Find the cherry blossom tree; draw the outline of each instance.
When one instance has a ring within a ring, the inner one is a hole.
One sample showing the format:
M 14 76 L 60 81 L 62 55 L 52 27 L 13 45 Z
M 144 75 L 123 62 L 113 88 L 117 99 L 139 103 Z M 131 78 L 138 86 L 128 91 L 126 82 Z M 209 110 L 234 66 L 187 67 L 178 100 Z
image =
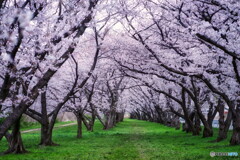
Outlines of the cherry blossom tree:
M 6 21 L 1 27 L 3 32 L 1 39 L 2 46 L 1 51 L 1 55 L 4 57 L 3 62 L 3 66 L 5 73 L 4 81 L 2 82 L 1 95 L 1 105 L 7 100 L 11 103 L 12 109 L 11 113 L 0 126 L 0 137 L 2 138 L 10 127 L 15 123 L 19 123 L 20 117 L 34 102 L 47 85 L 50 80 L 62 65 L 67 61 L 69 57 L 74 51 L 78 42 L 79 37 L 85 32 L 87 25 L 91 21 L 98 1 L 92 1 L 66 3 L 66 1 L 52 1 L 49 3 L 39 1 L 31 3 L 30 1 L 21 1 L 17 2 L 7 1 L 3 8 L 1 8 L 1 21 Z M 20 136 L 13 136 L 14 143 L 11 146 L 10 152 L 24 152 L 24 147 L 14 147 L 22 144 L 21 143 Z M 67 18 L 70 14 L 75 14 L 72 19 Z M 11 15 L 7 21 L 6 20 L 7 15 Z M 20 134 L 18 126 L 16 133 Z M 22 148 L 20 151 L 16 151 L 18 148 Z M 15 100 L 11 101 L 15 96 Z
M 240 5 L 237 0 L 147 0 L 112 0 L 90 0 L 84 1 L 74 0 L 70 2 L 66 0 L 32 0 L 0 0 L 0 116 L 5 117 L 0 126 L 0 140 L 5 136 L 9 143 L 9 148 L 6 153 L 26 153 L 20 134 L 20 119 L 24 113 L 41 123 L 41 145 L 54 145 L 52 138 L 52 131 L 58 114 L 62 108 L 73 112 L 76 116 L 78 123 L 77 137 L 82 138 L 82 122 L 88 130 L 93 131 L 95 119 L 98 118 L 104 129 L 110 129 L 123 120 L 125 111 L 129 112 L 133 118 L 161 123 L 168 126 L 179 128 L 179 117 L 185 120 L 183 130 L 199 136 L 203 124 L 202 137 L 213 137 L 212 123 L 216 115 L 219 114 L 219 130 L 216 142 L 226 139 L 230 125 L 233 124 L 233 129 L 230 145 L 240 145 L 240 79 L 239 66 L 240 62 L 239 49 L 239 14 Z M 226 109 L 228 112 L 227 117 L 223 117 Z M 10 134 L 10 127 L 14 127 Z
M 209 3 L 206 1 L 190 1 L 186 2 L 180 1 L 172 2 L 174 1 L 137 1 L 131 2 L 120 1 L 123 8 L 122 16 L 127 20 L 123 24 L 131 37 L 143 45 L 146 53 L 140 54 L 136 58 L 136 54 L 131 61 L 125 62 L 124 66 L 133 71 L 143 74 L 157 75 L 162 78 L 170 80 L 184 88 L 194 104 L 196 111 L 204 126 L 203 136 L 206 137 L 212 136 L 211 122 L 217 110 L 213 111 L 209 104 L 209 111 L 213 115 L 209 117 L 209 121 L 205 118 L 202 112 L 203 108 L 199 99 L 204 98 L 199 95 L 201 90 L 211 90 L 212 94 L 216 94 L 226 101 L 229 107 L 229 113 L 227 120 L 231 120 L 231 112 L 238 111 L 234 109 L 238 95 L 238 86 L 237 56 L 232 51 L 228 50 L 226 45 L 215 43 L 217 38 L 216 35 L 212 35 L 216 29 L 215 25 L 219 27 L 224 23 L 235 23 L 237 16 L 234 11 L 238 7 L 234 1 L 225 6 L 227 2 L 223 1 L 220 3 L 214 1 Z M 233 33 L 238 36 L 234 25 L 225 24 L 234 28 L 228 32 L 229 36 Z M 226 39 L 226 35 L 222 35 L 219 30 L 218 38 Z M 206 22 L 206 18 L 213 19 L 213 24 Z M 202 35 L 206 34 L 214 36 L 213 39 Z M 237 133 L 234 131 L 233 137 L 237 140 Z M 227 95 L 220 90 L 228 90 Z M 221 17 L 221 13 L 225 15 L 223 19 L 216 17 Z M 141 63 L 136 63 L 140 56 Z M 230 144 L 237 144 L 233 139 Z M 235 57 L 233 62 L 229 56 Z M 197 86 L 197 82 L 205 85 Z M 235 41 L 231 44 L 236 48 Z M 147 21 L 141 22 L 142 17 L 143 18 Z M 228 82 L 224 84 L 223 79 Z M 226 125 L 226 130 L 230 125 Z M 223 81 L 219 84 L 217 81 Z M 225 43 L 226 40 L 221 40 Z M 240 116 L 235 116 L 236 119 Z M 237 76 L 231 76 L 235 74 Z M 212 104 L 213 102 L 208 103 Z

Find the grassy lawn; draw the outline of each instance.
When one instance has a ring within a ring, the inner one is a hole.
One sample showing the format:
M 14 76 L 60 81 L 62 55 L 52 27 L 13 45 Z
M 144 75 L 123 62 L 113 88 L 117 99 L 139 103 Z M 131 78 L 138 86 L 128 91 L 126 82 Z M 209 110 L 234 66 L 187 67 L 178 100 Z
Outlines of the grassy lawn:
M 203 139 L 199 136 L 192 136 L 191 134 L 187 134 L 181 131 L 166 127 L 156 123 L 125 119 L 124 122 L 118 124 L 117 127 L 107 131 L 102 130 L 102 126 L 98 123 L 96 124 L 94 132 L 86 132 L 85 130 L 82 139 L 76 139 L 76 125 L 56 129 L 54 132 L 54 142 L 60 144 L 60 146 L 48 147 L 41 147 L 37 145 L 39 141 L 39 132 L 27 133 L 23 134 L 23 138 L 25 146 L 29 153 L 21 155 L 10 155 L 0 156 L 0 159 L 9 160 L 7 159 L 18 160 L 62 160 L 100 160 L 104 159 L 109 160 L 175 160 L 214 159 L 240 159 L 240 155 L 238 158 L 230 157 L 218 157 L 212 158 L 208 155 L 211 151 L 218 152 L 236 152 L 240 153 L 240 146 L 229 146 L 228 140 L 218 143 L 213 143 L 207 142 L 216 138 L 216 137 Z M 0 142 L 0 152 L 4 151 L 7 147 L 6 141 L 4 140 Z
M 41 124 L 37 122 L 29 125 L 26 125 L 22 127 L 21 126 L 21 131 L 24 131 L 32 129 L 41 128 Z M 57 127 L 63 125 L 73 123 L 77 123 L 73 121 L 67 121 L 65 122 L 56 122 L 54 126 L 55 127 Z

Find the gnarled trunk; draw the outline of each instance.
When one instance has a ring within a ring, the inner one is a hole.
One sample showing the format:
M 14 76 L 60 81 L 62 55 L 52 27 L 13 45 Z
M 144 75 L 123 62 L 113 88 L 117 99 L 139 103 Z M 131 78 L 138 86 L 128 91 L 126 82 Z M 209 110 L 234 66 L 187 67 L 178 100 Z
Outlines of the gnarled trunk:
M 195 130 L 196 134 L 196 135 L 200 135 L 201 129 L 201 122 L 199 116 L 197 112 L 194 112 L 193 117 L 194 115 L 194 127 L 196 131 Z
M 234 113 L 236 113 L 233 117 L 233 133 L 230 141 L 230 145 L 240 145 L 240 107 L 237 107 L 236 112 Z
M 213 131 L 212 124 L 215 117 L 217 113 L 217 109 L 215 108 L 214 110 L 214 104 L 210 102 L 210 105 L 208 113 L 207 118 L 208 127 L 211 129 L 207 130 L 206 127 L 204 127 L 203 136 L 204 137 L 212 137 L 213 135 Z
M 220 103 L 218 108 L 219 116 L 219 129 L 218 136 L 216 140 L 218 142 L 219 142 L 226 139 L 227 138 L 227 134 L 230 126 L 231 125 L 232 117 L 232 113 L 230 109 L 228 112 L 228 114 L 226 119 L 224 122 L 224 105 L 222 101 L 221 104 Z
M 107 117 L 106 121 L 105 125 L 106 124 L 104 127 L 105 130 L 107 130 L 114 127 L 116 123 L 116 114 L 115 110 L 112 109 Z
M 240 145 L 240 126 L 236 127 L 237 128 L 234 127 L 232 136 L 230 141 L 230 145 Z
M 188 132 L 186 133 L 192 132 L 191 128 L 189 127 L 188 123 L 183 123 L 182 126 L 182 131 Z
M 54 146 L 59 144 L 55 144 L 52 139 L 53 126 L 51 125 L 45 124 L 41 124 L 41 139 L 39 145 L 46 146 Z
M 204 126 L 203 134 L 203 138 L 210 137 L 214 136 L 213 135 L 213 131 L 212 126 L 211 124 L 210 126 L 207 120 L 203 114 L 199 105 L 197 98 L 196 99 L 195 97 L 194 102 L 196 109 L 198 115 L 202 122 Z
M 5 154 L 9 154 L 11 153 L 20 154 L 28 152 L 26 151 L 23 144 L 21 135 L 20 130 L 20 117 L 16 122 L 13 127 L 13 130 L 11 136 L 7 139 L 10 140 L 9 146 L 8 150 L 3 153 Z
M 204 126 L 203 133 L 203 138 L 210 137 L 214 136 L 213 135 L 213 131 L 212 126 L 211 124 L 210 126 L 203 114 L 197 101 L 198 100 L 194 101 L 197 112 L 198 115 L 202 122 Z
M 212 127 L 206 126 L 204 126 L 203 133 L 203 138 L 210 137 L 214 136 L 213 135 L 213 132 Z
M 195 128 L 193 122 L 193 118 L 191 118 L 191 115 L 190 117 L 186 104 L 186 102 L 185 91 L 186 93 L 185 89 L 182 88 L 181 99 L 182 97 L 182 102 L 181 107 L 182 107 L 185 118 L 185 129 L 184 129 L 188 134 L 188 132 L 192 132 L 194 136 L 197 135 L 199 135 L 199 133 Z

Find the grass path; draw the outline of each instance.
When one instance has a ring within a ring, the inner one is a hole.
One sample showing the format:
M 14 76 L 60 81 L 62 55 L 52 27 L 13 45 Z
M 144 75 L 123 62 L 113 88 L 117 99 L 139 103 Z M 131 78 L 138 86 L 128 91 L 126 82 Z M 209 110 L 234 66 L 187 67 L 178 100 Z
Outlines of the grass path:
M 84 129 L 83 138 L 81 139 L 76 139 L 77 126 L 73 125 L 67 126 L 54 130 L 53 138 L 54 142 L 60 144 L 60 146 L 48 147 L 42 147 L 37 145 L 40 139 L 40 136 L 38 131 L 29 132 L 22 135 L 25 146 L 29 153 L 21 155 L 10 155 L 0 156 L 0 160 L 56 160 L 54 159 L 61 160 L 197 160 L 220 159 L 224 160 L 229 159 L 240 159 L 240 157 L 235 158 L 231 157 L 218 157 L 212 158 L 208 155 L 211 151 L 220 152 L 240 152 L 240 146 L 228 146 L 229 139 L 220 143 L 210 143 L 209 141 L 214 139 L 217 137 L 208 138 L 206 139 L 199 136 L 194 136 L 172 128 L 166 127 L 156 123 L 126 119 L 124 122 L 119 123 L 116 127 L 108 131 L 102 130 L 101 124 L 97 122 L 93 132 L 88 132 Z M 6 150 L 7 144 L 5 140 L 0 141 L 0 152 Z
M 23 133 L 28 133 L 32 132 L 39 131 L 42 129 L 40 128 L 36 128 L 34 129 L 30 129 L 22 131 L 20 132 Z M 53 128 L 56 129 L 68 126 L 76 125 L 75 121 L 74 123 L 65 124 L 59 125 Z
M 144 146 L 140 143 L 138 142 L 141 142 L 141 139 L 145 138 L 141 135 L 144 135 L 145 129 L 145 127 L 138 126 L 140 125 L 137 123 L 132 123 L 132 131 L 131 129 L 132 134 L 130 135 L 132 135 L 131 142 L 135 145 L 133 146 L 137 149 L 139 156 L 139 158 L 145 160 L 143 159 L 148 159 L 145 154 L 146 150 L 145 146 Z

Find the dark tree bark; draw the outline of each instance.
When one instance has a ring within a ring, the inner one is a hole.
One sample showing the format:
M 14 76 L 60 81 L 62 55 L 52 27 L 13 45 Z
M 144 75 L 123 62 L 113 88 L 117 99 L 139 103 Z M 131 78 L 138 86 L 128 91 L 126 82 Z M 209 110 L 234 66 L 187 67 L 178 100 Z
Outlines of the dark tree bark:
M 78 112 L 74 112 L 75 115 L 77 119 L 77 127 L 78 125 L 77 132 L 77 138 L 82 138 L 82 118 L 83 120 L 82 114 Z
M 0 0 L 0 11 L 3 7 L 3 3 L 7 0 Z
M 207 121 L 209 129 L 208 131 L 206 128 L 205 126 L 203 132 L 203 137 L 212 137 L 213 135 L 213 131 L 212 124 L 215 117 L 217 113 L 217 109 L 216 108 L 214 109 L 213 103 L 210 102 L 209 111 L 208 110 Z
M 96 115 L 98 119 L 103 126 L 103 130 L 104 129 L 106 124 L 104 122 L 100 115 L 99 115 L 97 111 L 96 110 Z
M 239 117 L 238 117 L 234 120 L 233 121 L 233 133 L 230 141 L 230 145 L 239 145 L 240 143 L 240 115 L 239 113 Z
M 39 145 L 46 146 L 54 146 L 59 144 L 54 143 L 52 139 L 52 135 L 53 129 L 52 125 L 49 125 L 41 124 L 41 139 Z
M 184 122 L 186 123 L 183 123 L 182 130 L 186 132 L 187 133 L 193 132 L 192 131 L 190 127 L 189 127 L 188 123 Z
M 212 124 L 215 117 L 217 113 L 217 109 L 214 109 L 213 103 L 210 102 L 209 110 L 208 113 L 207 118 L 207 122 L 208 126 L 204 126 L 203 134 L 203 138 L 208 137 L 212 137 L 213 135 L 213 129 Z
M 95 120 L 96 118 L 95 111 L 93 111 L 92 116 L 91 123 L 90 121 L 91 130 L 89 131 L 93 132 L 94 128 Z
M 219 119 L 219 131 L 218 136 L 216 141 L 219 142 L 226 139 L 227 138 L 227 134 L 229 130 L 232 120 L 232 112 L 229 110 L 226 120 L 224 122 L 224 113 L 222 118 L 222 115 Z
M 80 117 L 78 118 L 77 119 L 77 123 L 78 127 L 77 132 L 77 138 L 82 138 L 82 118 Z
M 191 131 L 195 137 L 196 134 L 197 135 L 201 134 L 195 129 L 193 122 L 190 118 L 186 105 L 186 101 L 185 92 L 186 92 L 184 88 L 182 88 L 182 103 L 181 107 L 182 107 L 185 118 L 185 122 L 186 122 L 185 126 L 187 130 L 187 131 Z
M 95 115 L 92 115 L 91 119 L 87 117 L 82 113 L 78 113 L 81 115 L 83 124 L 84 124 L 87 130 L 87 131 L 91 131 L 92 133 L 94 125 L 95 121 Z
M 9 146 L 8 150 L 3 153 L 5 154 L 11 154 L 9 153 L 20 154 L 25 153 L 27 152 L 24 147 L 21 136 L 20 129 L 20 117 L 16 122 L 13 127 L 13 130 L 11 136 L 7 139 L 10 140 Z
M 123 111 L 121 112 L 117 112 L 116 115 L 116 123 L 122 122 L 124 118 L 124 113 L 126 112 Z
M 91 103 L 90 102 L 91 114 L 91 119 L 89 123 L 90 127 L 90 131 L 93 132 L 95 122 L 96 116 L 96 111 L 93 104 Z
M 114 127 L 116 123 L 116 113 L 115 109 L 112 109 L 107 113 L 105 125 L 104 128 L 104 130 L 106 130 L 110 129 Z
M 89 131 L 93 132 L 94 125 L 96 117 L 96 112 L 94 108 L 93 109 L 93 105 L 92 107 L 91 105 L 90 103 L 91 109 L 92 108 L 91 110 L 91 118 L 88 117 L 83 114 L 83 111 L 78 111 L 80 115 L 81 112 L 82 121 L 85 126 L 88 132 Z
M 158 119 L 157 117 L 157 123 L 159 123 L 163 124 L 164 123 L 163 116 L 163 112 L 160 106 L 158 105 L 154 105 L 156 111 L 158 116 L 157 115 Z M 170 108 L 171 108 L 171 107 L 170 106 Z
M 191 78 L 191 81 L 193 88 L 194 95 L 191 96 L 193 101 L 198 115 L 202 122 L 204 126 L 203 134 L 203 138 L 210 137 L 214 136 L 213 135 L 212 125 L 209 125 L 209 124 L 206 119 L 203 113 L 202 113 L 198 98 L 199 93 L 199 89 L 195 86 L 195 82 L 193 78 Z
M 230 141 L 230 145 L 239 145 L 240 143 L 240 99 L 239 101 L 238 99 L 236 108 L 235 112 L 236 111 L 234 116 L 233 117 L 233 133 Z
M 47 110 L 46 95 L 46 91 L 41 94 L 41 101 L 42 109 L 41 114 L 42 112 L 41 117 L 41 139 L 39 145 L 48 146 L 56 145 L 57 144 L 53 143 L 52 138 L 52 129 L 49 123 L 49 120 Z
M 218 105 L 219 121 L 219 129 L 218 136 L 216 140 L 216 142 L 219 142 L 226 139 L 227 138 L 227 134 L 230 126 L 231 124 L 232 118 L 232 114 L 230 109 L 228 112 L 228 114 L 225 121 L 224 112 L 224 102 L 220 99 L 219 98 Z
M 3 102 L 7 97 L 9 93 L 10 88 L 12 84 L 11 83 L 16 80 L 11 80 L 10 74 L 8 73 L 7 72 L 4 78 L 4 81 L 1 87 L 0 94 L 0 100 Z M 2 109 L 2 104 L 0 104 L 0 112 Z
M 209 110 L 208 113 L 207 118 L 208 116 L 207 121 L 210 127 L 212 127 L 212 124 L 214 119 L 216 115 L 218 110 L 217 107 L 214 107 L 213 103 L 210 102 Z
M 88 131 L 92 131 L 92 126 L 90 125 L 91 121 L 87 121 L 86 118 L 85 119 L 83 115 L 81 115 L 83 124 L 84 124 L 87 130 Z
M 204 126 L 203 133 L 203 138 L 212 137 L 213 136 L 213 132 L 212 127 L 208 126 Z
M 200 134 L 201 130 L 201 121 L 197 112 L 195 111 L 191 114 L 193 114 L 193 120 L 192 120 L 194 123 L 194 127 L 197 133 Z

